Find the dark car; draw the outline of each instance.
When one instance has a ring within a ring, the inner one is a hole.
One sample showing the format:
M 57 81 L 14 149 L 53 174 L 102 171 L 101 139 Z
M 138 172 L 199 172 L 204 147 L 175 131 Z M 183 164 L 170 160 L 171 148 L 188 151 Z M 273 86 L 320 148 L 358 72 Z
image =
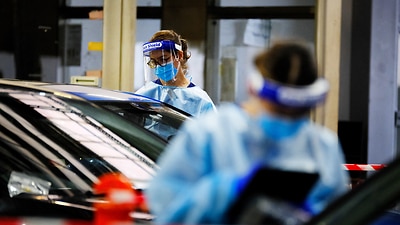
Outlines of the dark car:
M 241 196 L 243 200 L 239 205 L 234 205 L 235 214 L 229 214 L 234 220 L 236 224 L 258 224 L 262 225 L 266 224 L 293 225 L 396 225 L 400 225 L 400 214 L 398 204 L 400 201 L 400 182 L 396 181 L 400 178 L 400 156 L 383 168 L 371 175 L 362 183 L 353 188 L 333 202 L 324 210 L 319 214 L 312 216 L 300 206 L 301 202 L 294 203 L 293 199 L 299 199 L 298 197 L 305 189 L 302 188 L 307 181 L 298 175 L 289 179 L 283 178 L 291 174 L 286 171 L 281 171 L 279 176 L 270 175 L 269 183 L 265 183 L 265 176 L 260 177 L 251 183 L 259 185 L 254 187 L 251 195 Z M 262 190 L 259 190 L 261 185 L 265 185 Z M 239 207 L 240 211 L 235 210 Z
M 129 92 L 115 91 L 97 87 L 69 84 L 62 84 L 41 82 L 12 80 L 11 83 L 39 88 L 44 91 L 46 89 L 51 92 L 64 92 L 78 96 L 103 107 L 125 117 L 130 121 L 135 123 L 162 137 L 164 140 L 169 141 L 178 131 L 183 122 L 191 117 L 191 115 L 173 106 L 151 98 Z M 0 84 L 2 82 L 10 83 L 10 80 L 0 80 Z
M 131 181 L 134 188 L 139 191 L 146 187 L 146 183 L 154 176 L 158 169 L 155 161 L 167 142 L 145 129 L 132 123 L 127 123 L 124 118 L 96 105 L 75 96 L 63 93 L 58 95 L 49 93 L 30 90 L 16 86 L 0 84 L 0 168 L 1 172 L 0 187 L 0 217 L 48 217 L 87 220 L 93 219 L 93 202 L 105 200 L 93 194 L 93 186 L 101 175 L 109 173 L 122 173 Z M 137 212 L 133 217 L 141 221 L 151 220 L 151 215 L 143 212 Z
M 346 225 L 360 225 L 364 224 L 373 225 L 400 225 L 400 214 L 398 210 L 398 204 L 400 201 L 400 182 L 396 181 L 400 178 L 400 157 L 397 157 L 384 168 L 376 172 L 369 177 L 361 184 L 354 188 L 349 192 L 332 203 L 328 208 L 308 222 L 307 225 L 320 225 L 318 224 L 331 225 L 337 224 Z

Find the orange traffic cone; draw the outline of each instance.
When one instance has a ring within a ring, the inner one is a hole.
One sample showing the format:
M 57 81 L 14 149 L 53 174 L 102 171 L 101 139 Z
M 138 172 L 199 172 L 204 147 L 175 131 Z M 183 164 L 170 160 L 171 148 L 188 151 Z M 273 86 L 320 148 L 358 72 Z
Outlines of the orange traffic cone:
M 95 203 L 94 206 L 96 210 L 94 216 L 94 225 L 133 225 L 133 220 L 130 215 L 136 207 L 136 196 L 135 191 L 132 187 L 132 183 L 126 177 L 121 174 L 115 173 L 109 173 L 111 174 L 106 174 L 99 177 L 99 181 L 94 187 L 94 192 L 97 194 L 105 194 L 105 201 L 103 202 Z

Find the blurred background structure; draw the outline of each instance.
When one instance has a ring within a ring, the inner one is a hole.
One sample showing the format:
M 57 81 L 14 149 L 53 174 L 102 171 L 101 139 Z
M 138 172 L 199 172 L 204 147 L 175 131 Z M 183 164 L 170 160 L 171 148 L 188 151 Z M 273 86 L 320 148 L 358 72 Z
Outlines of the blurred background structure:
M 348 163 L 385 163 L 397 156 L 400 148 L 398 127 L 400 126 L 398 84 L 399 0 L 348 0 L 344 1 L 312 0 L 203 0 L 1 0 L 0 8 L 0 77 L 53 82 L 90 84 L 110 89 L 134 91 L 144 83 L 141 45 L 156 31 L 162 29 L 174 29 L 188 40 L 192 57 L 189 61 L 189 70 L 193 81 L 207 91 L 216 104 L 226 101 L 240 102 L 246 98 L 246 76 L 253 71 L 251 60 L 258 51 L 276 40 L 299 38 L 307 41 L 316 53 L 320 74 L 331 82 L 331 90 L 327 104 L 314 112 L 314 120 L 338 132 Z

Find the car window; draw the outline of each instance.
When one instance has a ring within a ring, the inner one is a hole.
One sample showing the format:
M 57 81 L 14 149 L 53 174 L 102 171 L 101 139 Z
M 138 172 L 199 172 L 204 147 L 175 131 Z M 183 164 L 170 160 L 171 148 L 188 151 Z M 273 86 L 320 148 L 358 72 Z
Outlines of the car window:
M 127 122 L 127 118 L 122 117 L 115 113 L 111 113 L 107 110 L 101 107 L 97 107 L 94 105 L 86 101 L 82 101 L 75 99 L 64 99 L 64 101 L 78 109 L 85 114 L 96 120 L 129 143 L 137 148 L 148 157 L 155 162 L 166 146 L 167 142 L 158 136 L 148 130 L 144 129 L 136 124 Z
M 5 82 L 2 87 L 9 89 L 14 89 L 37 92 L 48 93 L 52 93 L 74 107 L 97 121 L 120 136 L 126 141 L 137 148 L 153 160 L 157 160 L 158 156 L 161 154 L 167 143 L 167 141 L 160 136 L 134 123 L 128 123 L 127 118 L 121 119 L 120 115 L 111 114 L 104 108 L 89 102 L 95 99 L 112 99 L 116 101 L 121 100 L 120 95 L 133 97 L 128 99 L 136 99 L 141 102 L 145 97 L 138 96 L 115 91 L 92 87 L 88 87 L 77 85 L 34 85 L 30 82 L 26 83 L 12 82 Z M 67 90 L 65 93 L 64 89 L 69 90 L 68 88 L 73 88 L 71 93 L 72 97 Z M 82 101 L 82 99 L 93 99 L 87 101 Z M 95 92 L 97 94 L 91 94 L 91 92 Z
M 45 87 L 48 91 L 55 92 L 53 91 L 68 93 L 82 98 L 95 103 L 124 117 L 134 123 L 160 137 L 166 142 L 176 135 L 183 121 L 191 117 L 191 115 L 171 105 L 143 96 L 131 92 L 115 91 L 96 87 L 77 85 L 38 83 L 31 82 L 26 83 L 29 84 L 33 87 Z
M 118 114 L 156 134 L 168 141 L 175 136 L 183 122 L 189 117 L 161 103 L 157 102 L 143 102 L 111 101 L 95 101 L 95 103 L 112 111 Z
M 35 173 L 34 176 L 45 180 L 51 180 L 52 184 L 57 184 L 59 178 L 67 180 L 74 180 L 74 183 L 61 182 L 64 188 L 84 190 L 90 189 L 93 182 L 97 181 L 97 177 L 106 172 L 122 172 L 138 186 L 142 185 L 152 178 L 158 168 L 154 161 L 115 133 L 91 117 L 72 107 L 60 98 L 47 94 L 40 94 L 20 92 L 5 93 L 0 91 L 0 131 L 1 159 L 10 163 L 1 164 L 8 170 L 1 174 L 9 174 L 13 171 L 27 173 Z M 110 113 L 109 119 L 113 119 L 115 114 L 106 112 L 103 116 Z M 145 136 L 138 135 L 132 139 L 139 140 Z M 149 146 L 145 142 L 142 147 Z M 43 177 L 46 171 L 47 177 Z M 90 107 L 86 106 L 88 112 Z

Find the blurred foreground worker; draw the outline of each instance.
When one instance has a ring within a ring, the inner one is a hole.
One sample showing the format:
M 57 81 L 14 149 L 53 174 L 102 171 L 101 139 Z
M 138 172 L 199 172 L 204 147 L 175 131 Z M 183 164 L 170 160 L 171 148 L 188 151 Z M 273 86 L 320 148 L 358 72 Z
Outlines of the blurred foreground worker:
M 317 76 L 316 66 L 311 54 L 303 44 L 294 41 L 277 43 L 256 57 L 254 63 L 260 73 L 251 77 L 249 84 L 249 91 L 252 97 L 242 107 L 228 103 L 220 105 L 217 113 L 208 114 L 187 122 L 183 125 L 182 130 L 171 142 L 159 160 L 160 170 L 151 183 L 147 191 L 150 209 L 156 217 L 156 224 L 219 224 L 226 223 L 226 212 L 238 197 L 244 184 L 258 166 L 275 169 L 313 173 L 318 173 L 318 179 L 307 196 L 304 205 L 311 214 L 317 214 L 331 201 L 348 190 L 349 178 L 348 174 L 342 167 L 344 157 L 336 134 L 326 128 L 312 122 L 309 118 L 309 111 L 325 100 L 329 87 L 327 81 Z M 296 183 L 291 191 L 296 192 Z
M 148 64 L 144 66 L 145 70 L 145 85 L 135 92 L 170 104 L 194 116 L 198 116 L 202 113 L 206 112 L 210 110 L 214 111 L 215 107 L 214 103 L 205 91 L 190 81 L 187 62 L 191 55 L 188 52 L 188 44 L 186 40 L 180 37 L 177 33 L 172 30 L 162 30 L 155 33 L 148 43 L 143 44 L 144 63 Z

